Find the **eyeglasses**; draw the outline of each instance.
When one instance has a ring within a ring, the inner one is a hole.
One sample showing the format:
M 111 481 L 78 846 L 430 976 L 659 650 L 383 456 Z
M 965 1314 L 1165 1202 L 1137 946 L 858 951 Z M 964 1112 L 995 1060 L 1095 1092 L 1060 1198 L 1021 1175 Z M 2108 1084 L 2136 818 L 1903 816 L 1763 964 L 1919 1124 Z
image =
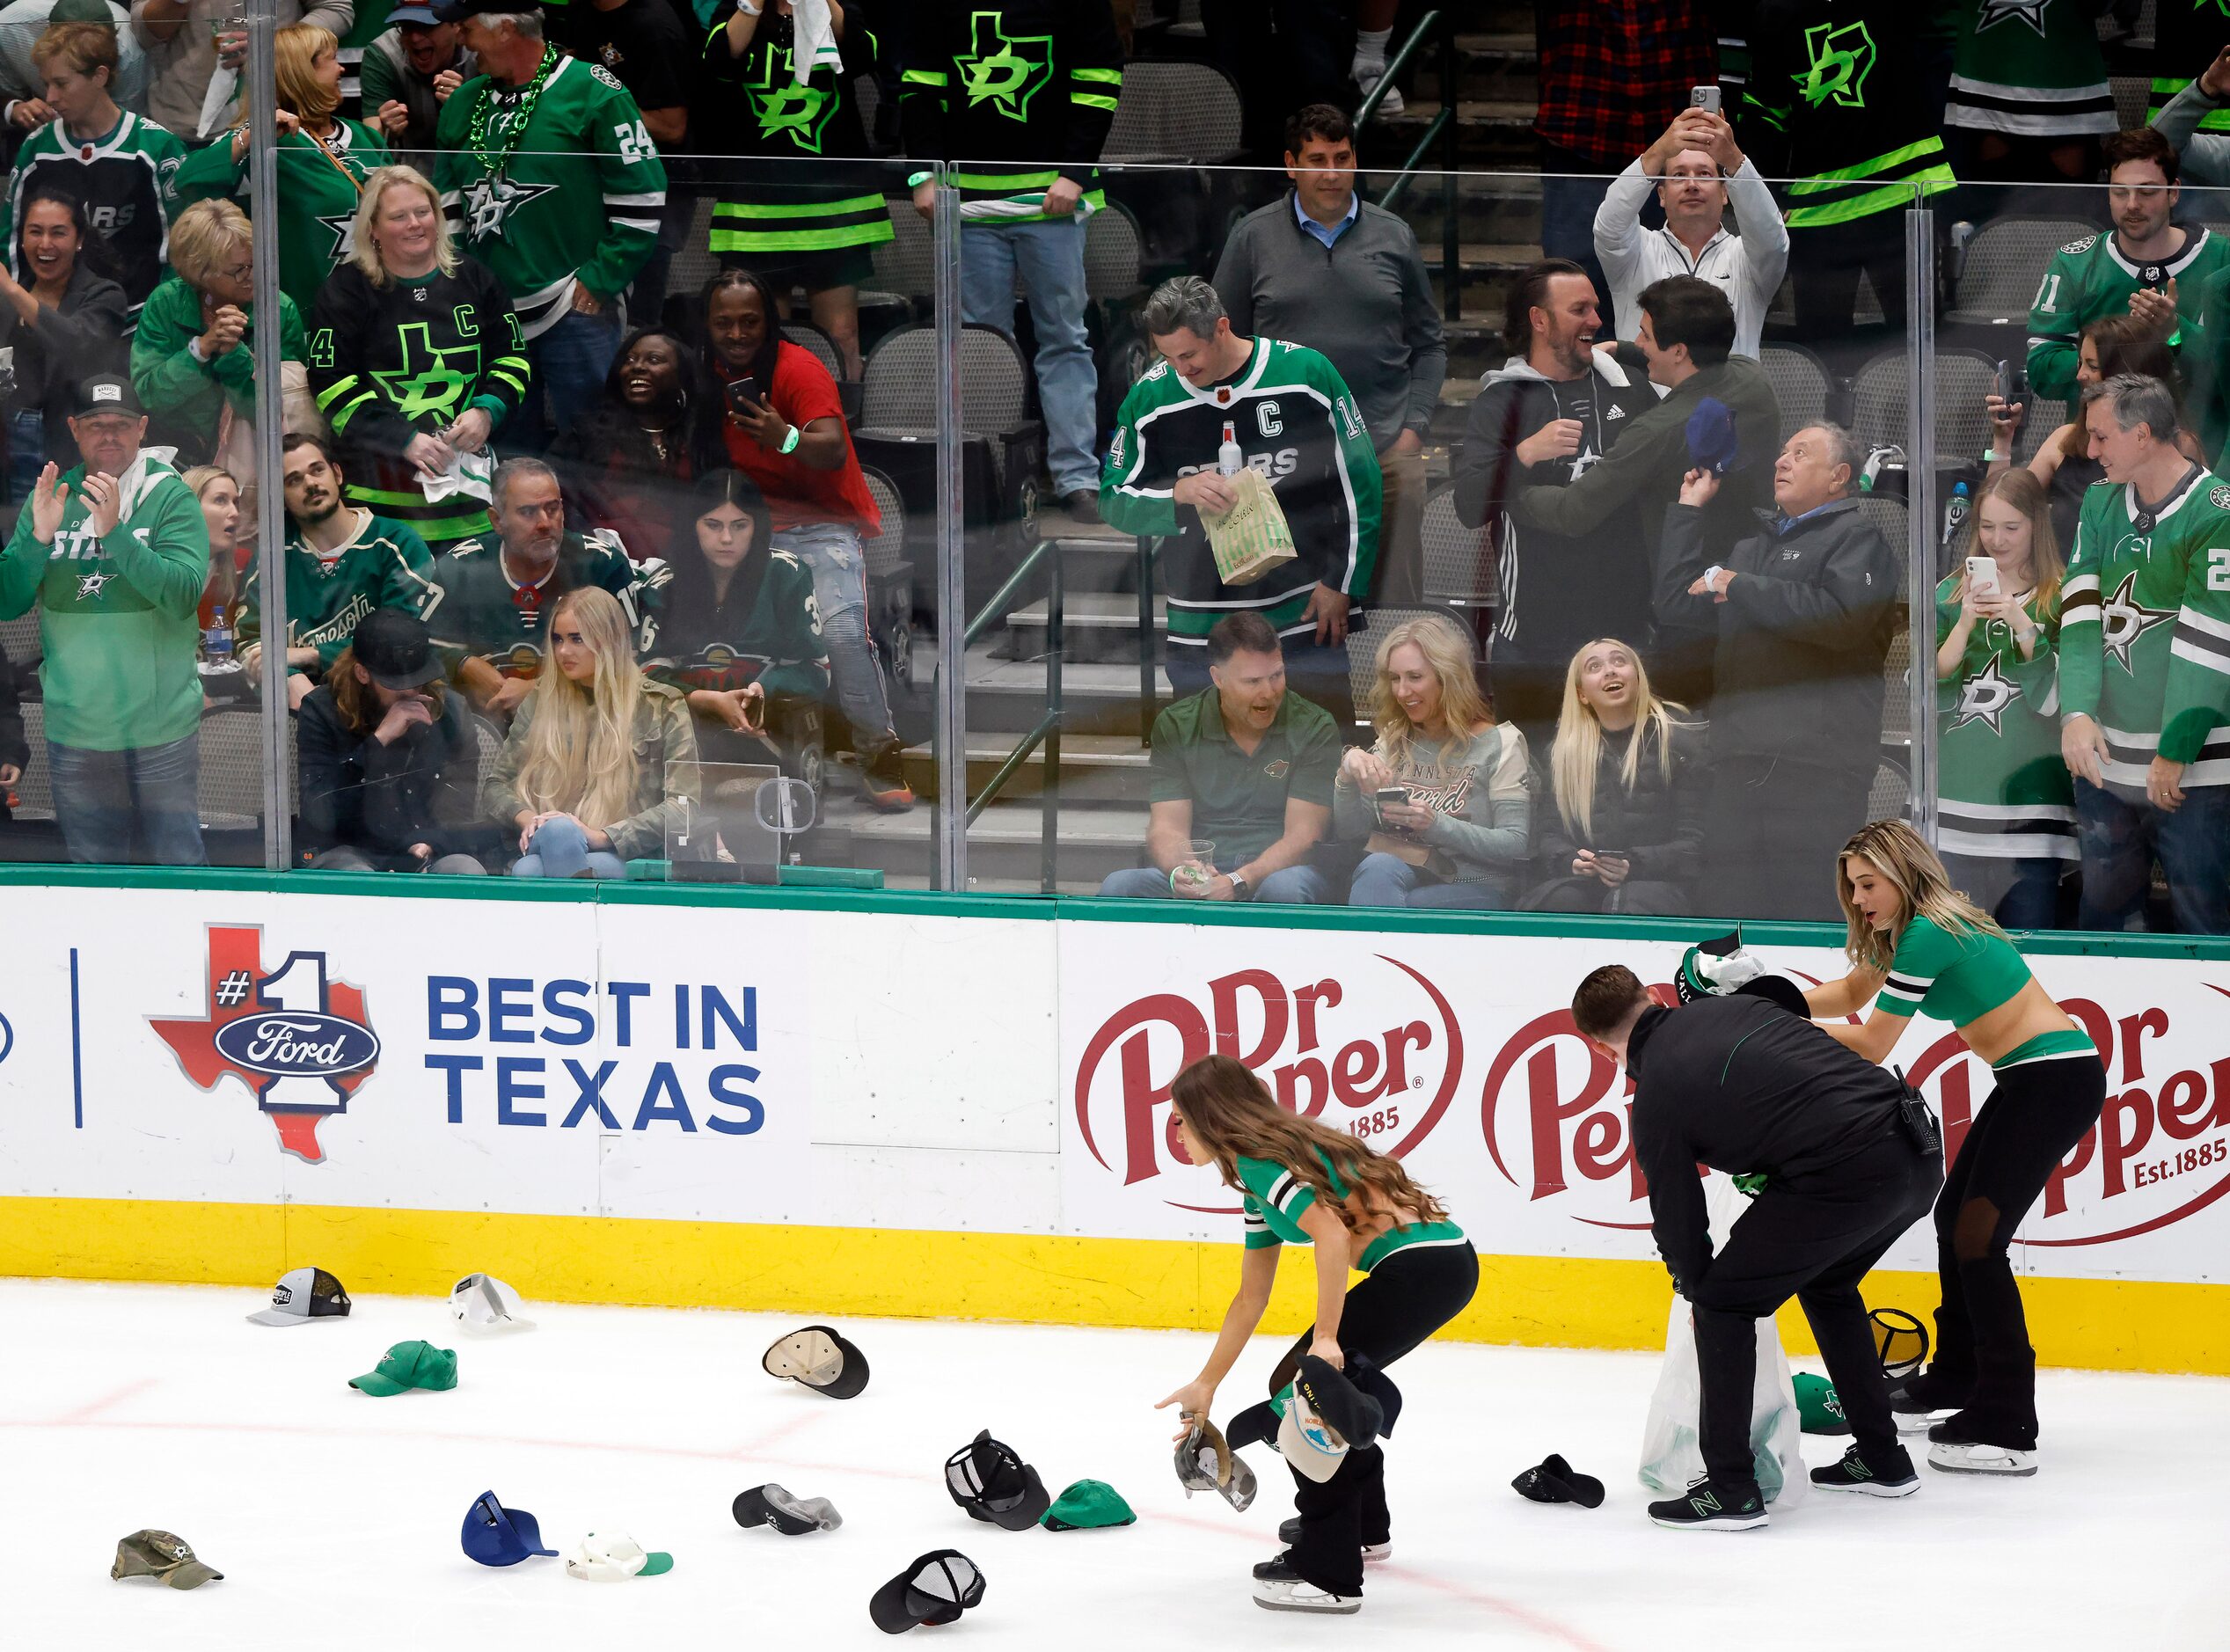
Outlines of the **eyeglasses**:
M 244 261 L 238 264 L 223 268 L 216 272 L 218 278 L 231 283 L 245 284 L 252 281 L 253 270 L 252 262 Z

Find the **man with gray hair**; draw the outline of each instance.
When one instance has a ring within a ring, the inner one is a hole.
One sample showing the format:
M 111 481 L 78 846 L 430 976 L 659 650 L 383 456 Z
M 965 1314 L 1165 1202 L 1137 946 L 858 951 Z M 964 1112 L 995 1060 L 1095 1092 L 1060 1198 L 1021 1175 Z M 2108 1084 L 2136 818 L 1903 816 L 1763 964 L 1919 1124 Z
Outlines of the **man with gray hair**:
M 491 480 L 493 533 L 461 544 L 435 564 L 436 594 L 423 616 L 452 681 L 486 714 L 508 720 L 542 667 L 545 617 L 560 596 L 583 586 L 597 585 L 619 599 L 632 629 L 641 627 L 640 592 L 663 583 L 669 573 L 661 560 L 634 565 L 609 530 L 583 535 L 566 530 L 564 502 L 557 474 L 542 460 L 522 457 L 501 464 Z
M 1356 718 L 1344 642 L 1371 580 L 1378 552 L 1382 479 L 1368 428 L 1336 369 L 1320 352 L 1276 340 L 1237 335 L 1215 289 L 1200 277 L 1178 276 L 1154 289 L 1142 319 L 1160 358 L 1128 392 L 1102 471 L 1099 508 L 1107 521 L 1127 533 L 1174 539 L 1160 558 L 1169 615 L 1166 670 L 1180 698 L 1208 688 L 1208 634 L 1219 618 L 1239 610 L 1258 612 L 1281 637 L 1290 686 L 1332 713 L 1344 742 L 1355 739 Z M 1222 465 L 1252 467 L 1269 482 L 1291 532 L 1296 555 L 1242 584 L 1227 586 L 1219 575 L 1201 512 L 1227 512 L 1239 497 Z
M 1665 518 L 1657 561 L 1656 609 L 1661 625 L 1715 630 L 1715 687 L 1709 706 L 1714 764 L 1707 823 L 1704 910 L 1717 917 L 1839 919 L 1834 859 L 1840 844 L 1868 819 L 1867 801 L 1878 759 L 1884 696 L 1883 666 L 1904 596 L 1903 559 L 1858 505 L 1854 492 L 1864 450 L 1848 429 L 1822 422 L 1790 435 L 1773 468 L 1774 520 L 1729 548 L 1706 548 L 1705 511 L 1721 486 L 1715 471 L 1691 469 Z

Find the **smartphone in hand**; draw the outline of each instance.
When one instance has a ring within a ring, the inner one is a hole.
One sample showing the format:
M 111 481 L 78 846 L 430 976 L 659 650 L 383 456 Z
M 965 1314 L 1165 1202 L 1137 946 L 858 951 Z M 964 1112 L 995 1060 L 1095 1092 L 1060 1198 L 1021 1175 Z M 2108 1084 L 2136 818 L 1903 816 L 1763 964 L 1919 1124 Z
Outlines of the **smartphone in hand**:
M 1969 588 L 1979 596 L 1998 596 L 2000 590 L 1998 567 L 1994 558 L 1985 556 L 1970 556 L 1965 559 L 1966 574 Z
M 1385 824 L 1384 811 L 1387 807 L 1404 807 L 1409 802 L 1409 793 L 1405 787 L 1397 786 L 1376 789 L 1372 795 L 1373 807 L 1381 825 Z
M 1705 110 L 1715 114 L 1722 113 L 1722 88 L 1716 84 L 1692 86 L 1689 99 L 1689 106 Z
M 728 384 L 726 390 L 726 397 L 730 409 L 740 415 L 754 413 L 762 398 L 756 376 L 747 375 Z

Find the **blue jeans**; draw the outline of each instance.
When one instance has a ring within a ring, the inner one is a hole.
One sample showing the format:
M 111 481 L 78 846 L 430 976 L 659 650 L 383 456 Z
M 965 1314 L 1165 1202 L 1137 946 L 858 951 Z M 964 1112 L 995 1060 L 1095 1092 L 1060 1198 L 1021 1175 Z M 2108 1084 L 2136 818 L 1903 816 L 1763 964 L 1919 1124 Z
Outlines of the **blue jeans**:
M 19 501 L 29 500 L 46 461 L 44 412 L 40 407 L 18 411 L 9 416 L 8 499 Z
M 1080 216 L 1064 222 L 966 224 L 961 235 L 963 321 L 991 325 L 1012 337 L 1017 277 L 1027 300 L 1037 344 L 1035 367 L 1048 435 L 1048 464 L 1057 494 L 1099 488 L 1099 469 L 1096 458 L 1096 375 L 1084 320 L 1087 303 L 1084 259 L 1084 219 Z
M 554 436 L 601 404 L 605 378 L 616 355 L 622 333 L 616 306 L 608 304 L 598 316 L 569 311 L 526 346 L 533 379 L 526 402 L 506 431 L 506 448 L 538 453 L 546 449 Z
M 1329 880 L 1315 867 L 1304 864 L 1282 869 L 1267 876 L 1251 897 L 1254 902 L 1280 904 L 1333 904 L 1333 889 Z M 1152 866 L 1129 868 L 1112 873 L 1103 881 L 1100 893 L 1105 898 L 1173 898 L 1168 874 Z
M 530 851 L 511 867 L 511 876 L 534 878 L 579 878 L 620 880 L 625 878 L 625 864 L 612 852 L 589 849 L 585 830 L 570 818 L 546 821 L 530 839 Z
M 2167 812 L 2077 778 L 2074 781 L 2082 881 L 2079 924 L 2082 929 L 2119 931 L 2144 908 L 2156 854 L 2167 881 L 2174 922 L 2179 933 L 2230 934 L 2230 786 L 2188 787 L 2181 808 Z
M 1947 853 L 1941 856 L 1954 885 L 2009 930 L 2044 930 L 2058 925 L 2058 886 L 2068 867 L 2058 859 L 1991 857 Z
M 803 525 L 771 536 L 772 547 L 795 554 L 811 570 L 823 640 L 837 700 L 850 725 L 854 751 L 864 757 L 895 742 L 896 735 L 881 670 L 867 633 L 863 554 L 856 530 L 837 523 Z
M 149 748 L 101 752 L 47 742 L 48 771 L 56 821 L 72 862 L 131 865 L 135 828 L 143 861 L 177 866 L 207 865 L 198 817 L 198 730 L 179 740 Z
M 1387 852 L 1366 853 L 1352 876 L 1348 904 L 1356 907 L 1398 907 L 1468 910 L 1501 910 L 1509 904 L 1491 887 L 1482 884 L 1444 881 L 1430 873 Z

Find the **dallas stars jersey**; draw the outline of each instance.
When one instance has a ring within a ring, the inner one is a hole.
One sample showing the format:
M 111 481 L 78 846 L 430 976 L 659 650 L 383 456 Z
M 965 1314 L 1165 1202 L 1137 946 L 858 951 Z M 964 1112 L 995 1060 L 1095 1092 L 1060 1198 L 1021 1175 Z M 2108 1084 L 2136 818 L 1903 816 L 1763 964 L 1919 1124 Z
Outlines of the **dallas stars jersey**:
M 620 601 L 631 632 L 640 628 L 640 583 L 660 568 L 638 569 L 615 544 L 598 533 L 587 536 L 565 532 L 552 569 L 534 584 L 521 584 L 505 567 L 500 541 L 493 535 L 460 545 L 435 565 L 436 595 L 424 618 L 452 676 L 464 658 L 479 657 L 503 676 L 536 676 L 541 669 L 546 615 L 559 596 L 574 588 L 593 585 L 607 590 Z
M 424 620 L 436 598 L 433 556 L 425 543 L 407 526 L 367 512 L 355 537 L 330 561 L 310 548 L 291 526 L 285 545 L 288 646 L 317 648 L 320 676 L 349 645 L 357 626 L 375 608 L 393 608 Z M 243 647 L 260 638 L 259 569 L 252 563 L 244 587 L 237 633 Z
M 889 242 L 895 237 L 882 186 L 888 172 L 870 166 L 847 167 L 822 157 L 858 157 L 868 154 L 866 136 L 851 89 L 856 77 L 874 72 L 878 44 L 856 10 L 847 6 L 841 75 L 826 66 L 815 69 L 805 85 L 795 84 L 793 64 L 794 20 L 768 12 L 761 18 L 744 58 L 734 58 L 724 29 L 736 9 L 730 0 L 716 13 L 704 48 L 705 78 L 716 93 L 740 99 L 749 113 L 705 123 L 712 133 L 727 139 L 730 152 L 777 164 L 722 169 L 710 234 L 711 252 L 779 262 L 808 253 Z
M 1063 175 L 1081 185 L 1093 208 L 1104 204 L 1095 164 L 1111 125 L 1122 84 L 1122 53 L 1108 8 L 1070 0 L 1010 0 L 1001 7 L 967 0 L 905 0 L 903 9 L 901 116 L 906 154 L 918 157 L 949 157 L 976 163 L 957 175 L 964 208 L 974 205 L 1005 223 L 1042 220 L 1029 204 Z
M 1956 182 L 1934 121 L 1911 0 L 1760 0 L 1750 33 L 1752 65 L 1739 111 L 1747 131 L 1744 142 L 1765 176 L 1797 179 L 1787 190 L 1790 230 L 1823 227 L 1918 206 Z
M 1955 676 L 1936 680 L 1940 731 L 1940 847 L 1951 852 L 1997 858 L 2077 859 L 2072 781 L 2061 754 L 2054 647 L 2059 617 L 2039 608 L 2032 596 L 2024 610 L 2040 628 L 2033 656 L 2024 661 L 2010 625 L 1988 620 L 1973 626 Z M 1936 591 L 1936 647 L 1941 648 L 1959 618 L 1961 574 L 1941 581 Z
M 2087 489 L 2064 592 L 2059 654 L 2060 712 L 2087 714 L 2101 725 L 2109 750 L 2103 771 L 2109 782 L 2142 791 L 2154 754 L 2190 765 L 2182 777 L 2185 787 L 2230 784 L 2230 486 L 2196 468 L 2143 528 L 2133 488 L 2101 484 Z
M 311 321 L 307 358 L 311 388 L 341 451 L 347 498 L 406 525 L 437 550 L 489 530 L 486 507 L 464 495 L 429 504 L 404 450 L 417 434 L 437 434 L 472 407 L 487 412 L 495 435 L 524 399 L 530 376 L 523 334 L 508 296 L 486 264 L 464 255 L 455 271 L 377 286 L 354 264 L 337 269 L 320 291 Z
M 749 559 L 734 573 L 725 601 L 714 603 L 708 581 L 694 582 L 678 592 L 671 571 L 662 567 L 645 580 L 642 640 L 646 671 L 681 690 L 733 690 L 760 682 L 770 695 L 786 694 L 819 699 L 828 685 L 827 655 L 811 571 L 791 552 L 777 550 Z
M 667 173 L 634 100 L 603 66 L 558 55 L 526 116 L 524 129 L 514 133 L 533 86 L 507 90 L 485 75 L 463 84 L 442 107 L 435 182 L 461 234 L 462 247 L 486 262 L 513 296 L 525 339 L 534 340 L 569 311 L 577 283 L 607 304 L 626 288 L 654 245 L 667 186 Z M 472 149 L 472 113 L 485 101 L 491 105 L 484 137 L 502 164 L 492 172 L 486 156 Z M 501 146 L 516 137 L 515 148 L 502 160 Z
M 381 139 L 358 121 L 340 120 L 322 144 L 296 131 L 278 139 L 278 243 L 281 288 L 307 316 L 326 277 L 354 252 L 354 222 L 366 178 L 392 159 Z M 204 199 L 235 199 L 247 210 L 251 184 L 245 158 L 235 163 L 229 132 L 188 157 L 177 173 L 177 197 L 181 207 Z
M 2115 131 L 2119 125 L 2094 19 L 2099 7 L 2087 0 L 1965 0 L 1959 17 L 1959 34 L 1945 124 L 2027 137 L 2053 137 Z
M 1170 642 L 1201 646 L 1217 618 L 1239 609 L 1255 609 L 1284 635 L 1313 629 L 1302 614 L 1312 586 L 1322 581 L 1361 603 L 1378 555 L 1382 480 L 1373 447 L 1349 391 L 1328 361 L 1313 349 L 1257 336 L 1246 364 L 1233 378 L 1207 391 L 1191 386 L 1164 361 L 1150 369 L 1127 395 L 1102 473 L 1100 501 L 1107 520 L 1125 533 L 1179 537 L 1164 554 Z M 1176 505 L 1171 492 L 1181 477 L 1216 467 L 1225 423 L 1230 422 L 1247 463 L 1269 479 L 1287 519 L 1298 554 L 1248 585 L 1225 587 L 1217 573 L 1204 528 L 1193 508 Z
M 2163 288 L 2171 278 L 2177 283 L 2180 329 L 2170 347 L 2198 355 L 2205 345 L 2202 305 L 2210 278 L 2230 266 L 2230 248 L 2209 230 L 2189 226 L 2183 249 L 2171 259 L 2140 265 L 2122 253 L 2117 232 L 2087 237 L 2062 247 L 2050 260 L 2031 307 L 2027 373 L 2036 395 L 2065 401 L 2073 398 L 2081 328 L 2102 316 L 2127 314 L 2131 295 L 2142 287 Z
M 18 151 L 4 209 L 0 211 L 0 243 L 4 243 L 10 273 L 21 282 L 31 279 L 21 258 L 18 231 L 23 202 L 34 185 L 58 184 L 83 201 L 91 226 L 106 235 L 122 266 L 120 279 L 136 318 L 140 307 L 163 276 L 167 259 L 167 223 L 177 204 L 173 186 L 187 151 L 174 134 L 139 115 L 125 113 L 113 131 L 88 144 L 72 140 L 58 118 L 30 135 Z

